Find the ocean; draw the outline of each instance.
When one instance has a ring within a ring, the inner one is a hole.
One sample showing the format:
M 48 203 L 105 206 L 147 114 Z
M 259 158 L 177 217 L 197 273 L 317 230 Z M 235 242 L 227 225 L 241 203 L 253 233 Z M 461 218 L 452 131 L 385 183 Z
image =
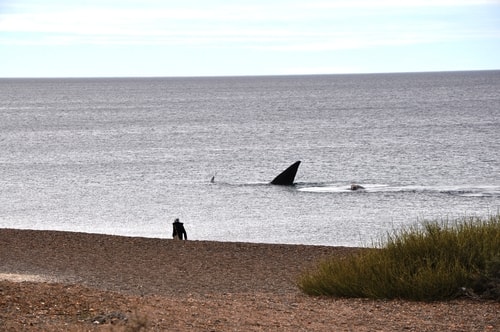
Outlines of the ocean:
M 345 246 L 372 246 L 393 231 L 429 220 L 449 220 L 473 216 L 486 217 L 500 212 L 500 71 L 465 72 L 249 77 L 158 78 L 0 79 L 0 228 L 58 230 L 146 237 L 171 238 L 173 220 L 178 217 L 184 223 L 189 240 L 200 240 Z M 269 185 L 275 176 L 297 160 L 301 160 L 294 187 Z M 350 191 L 352 182 L 364 186 L 364 190 Z

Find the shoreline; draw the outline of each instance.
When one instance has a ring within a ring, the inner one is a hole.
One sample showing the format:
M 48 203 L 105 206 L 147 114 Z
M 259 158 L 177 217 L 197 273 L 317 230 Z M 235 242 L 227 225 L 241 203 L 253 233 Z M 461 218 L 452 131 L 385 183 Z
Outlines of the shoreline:
M 318 331 L 331 330 L 388 331 L 393 330 L 424 331 L 446 330 L 451 331 L 492 331 L 500 327 L 500 303 L 464 299 L 446 302 L 424 303 L 396 300 L 343 299 L 305 296 L 294 284 L 298 276 L 323 258 L 331 256 L 341 257 L 355 253 L 363 248 L 232 242 L 186 241 L 71 232 L 0 229 L 0 329 L 9 330 L 59 331 L 72 330 L 96 330 L 102 328 L 124 328 L 143 323 L 153 330 L 231 331 Z
M 127 238 L 147 239 L 166 240 L 172 240 L 171 234 L 171 230 L 163 233 L 168 235 L 163 237 L 153 236 L 122 234 L 117 234 L 93 232 L 79 231 L 68 230 L 46 229 L 18 228 L 10 228 L 0 227 L 0 231 L 4 230 L 7 231 L 19 231 L 42 232 L 67 233 L 72 234 L 94 235 L 99 236 L 103 236 Z M 368 245 L 352 245 L 316 243 L 307 244 L 303 243 L 272 242 L 266 242 L 244 241 L 232 240 L 228 241 L 224 240 L 198 239 L 189 237 L 187 241 L 196 242 L 223 243 L 233 244 L 240 243 L 244 244 L 269 245 L 279 245 L 302 246 L 325 247 L 354 248 L 352 249 L 370 249 L 375 247 Z

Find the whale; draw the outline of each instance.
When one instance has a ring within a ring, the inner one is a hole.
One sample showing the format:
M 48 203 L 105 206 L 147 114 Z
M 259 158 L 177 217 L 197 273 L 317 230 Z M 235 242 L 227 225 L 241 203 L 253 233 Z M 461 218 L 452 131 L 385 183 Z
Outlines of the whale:
M 291 165 L 271 181 L 270 184 L 274 185 L 289 186 L 293 186 L 295 185 L 294 180 L 297 172 L 300 165 L 301 161 L 297 161 Z M 364 190 L 366 188 L 365 187 L 359 184 L 354 183 L 350 186 L 349 190 L 354 191 L 360 190 Z
M 301 162 L 302 161 L 297 161 L 291 165 L 271 181 L 270 184 L 275 185 L 293 186 L 294 184 L 294 180 L 299 166 Z
M 362 190 L 366 188 L 361 185 L 357 184 L 351 184 L 350 190 L 354 191 L 357 190 Z

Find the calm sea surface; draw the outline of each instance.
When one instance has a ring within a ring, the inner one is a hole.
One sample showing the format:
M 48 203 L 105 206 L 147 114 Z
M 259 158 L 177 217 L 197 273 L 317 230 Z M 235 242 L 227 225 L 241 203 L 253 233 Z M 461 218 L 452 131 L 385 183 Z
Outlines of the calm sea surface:
M 392 230 L 427 219 L 490 215 L 500 212 L 500 71 L 483 72 L 267 77 L 201 78 L 63 79 L 0 79 L 0 228 L 64 230 L 136 236 L 170 238 L 173 219 L 177 217 L 184 221 L 189 239 L 202 240 L 368 246 Z M 267 183 L 296 160 L 302 160 L 294 187 L 271 186 Z M 349 191 L 351 183 L 361 183 L 367 190 Z M 215 184 L 209 181 L 215 174 Z

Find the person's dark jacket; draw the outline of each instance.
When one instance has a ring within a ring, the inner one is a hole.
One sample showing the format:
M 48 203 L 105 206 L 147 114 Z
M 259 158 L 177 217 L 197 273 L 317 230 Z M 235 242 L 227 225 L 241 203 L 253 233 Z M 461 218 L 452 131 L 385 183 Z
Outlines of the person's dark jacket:
M 172 233 L 173 238 L 175 238 L 177 237 L 182 240 L 187 240 L 187 234 L 182 222 L 176 221 L 173 224 L 173 235 Z

